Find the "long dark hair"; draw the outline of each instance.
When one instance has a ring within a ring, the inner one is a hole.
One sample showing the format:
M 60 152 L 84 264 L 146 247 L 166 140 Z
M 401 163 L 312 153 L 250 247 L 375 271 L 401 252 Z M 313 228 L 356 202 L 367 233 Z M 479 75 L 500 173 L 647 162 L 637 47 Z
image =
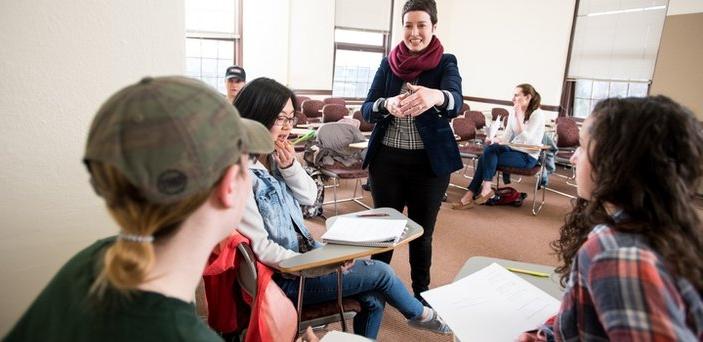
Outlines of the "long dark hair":
M 269 129 L 273 126 L 279 114 L 289 99 L 296 106 L 296 96 L 290 89 L 283 85 L 272 79 L 262 77 L 254 80 L 245 85 L 234 100 L 233 104 L 239 111 L 242 117 L 251 119 L 260 122 Z M 300 110 L 296 107 L 295 111 Z
M 606 224 L 618 231 L 641 234 L 673 274 L 688 279 L 699 291 L 703 290 L 703 229 L 692 200 L 703 175 L 703 129 L 691 112 L 664 96 L 642 98 L 605 99 L 596 105 L 592 114 L 593 120 L 589 133 L 591 138 L 586 151 L 592 167 L 594 186 L 590 200 L 578 199 L 571 213 L 567 215 L 558 240 L 551 243 L 562 264 L 556 270 L 560 273 L 562 285 L 566 282 L 574 258 L 593 227 L 599 224 Z M 616 223 L 607 213 L 605 208 L 606 202 L 623 210 L 625 219 Z
M 540 107 L 541 103 L 541 96 L 531 84 L 524 83 L 516 86 L 521 89 L 524 96 L 530 95 L 531 99 L 527 107 L 524 118 L 525 121 L 528 121 L 532 113 Z

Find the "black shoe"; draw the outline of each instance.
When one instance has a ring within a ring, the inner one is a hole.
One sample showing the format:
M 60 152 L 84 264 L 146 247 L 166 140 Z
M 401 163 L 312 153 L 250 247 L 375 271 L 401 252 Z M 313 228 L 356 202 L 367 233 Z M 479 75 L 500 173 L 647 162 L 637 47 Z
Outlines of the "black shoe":
M 363 190 L 367 191 L 371 191 L 371 187 L 369 183 L 364 183 L 366 184 L 362 184 L 362 186 L 361 186 Z

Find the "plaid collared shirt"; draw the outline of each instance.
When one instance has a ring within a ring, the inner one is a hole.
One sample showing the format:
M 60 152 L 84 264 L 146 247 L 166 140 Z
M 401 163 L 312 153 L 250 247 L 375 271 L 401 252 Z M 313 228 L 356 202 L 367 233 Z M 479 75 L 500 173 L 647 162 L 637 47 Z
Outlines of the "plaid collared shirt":
M 394 117 L 388 127 L 385 135 L 382 141 L 383 145 L 395 148 L 410 150 L 414 150 L 425 149 L 419 133 L 415 125 L 415 119 L 412 117 L 404 117 L 402 118 Z
M 616 231 L 604 224 L 594 228 L 578 252 L 562 302 L 559 314 L 554 318 L 553 335 L 557 341 L 591 341 L 600 340 L 627 341 L 703 341 L 703 304 L 701 295 L 688 280 L 673 276 L 663 263 L 660 256 L 649 247 L 643 236 Z M 550 326 L 545 326 L 543 331 L 549 335 Z

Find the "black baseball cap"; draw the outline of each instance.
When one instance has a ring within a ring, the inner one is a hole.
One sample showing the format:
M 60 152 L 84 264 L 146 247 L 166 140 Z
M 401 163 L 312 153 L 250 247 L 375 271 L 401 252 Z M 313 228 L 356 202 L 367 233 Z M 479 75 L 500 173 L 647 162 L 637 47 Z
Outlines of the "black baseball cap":
M 238 79 L 242 81 L 246 81 L 246 75 L 245 71 L 242 67 L 238 66 L 234 65 L 236 66 L 231 66 L 227 68 L 225 76 L 225 80 L 230 80 L 228 79 L 234 78 Z

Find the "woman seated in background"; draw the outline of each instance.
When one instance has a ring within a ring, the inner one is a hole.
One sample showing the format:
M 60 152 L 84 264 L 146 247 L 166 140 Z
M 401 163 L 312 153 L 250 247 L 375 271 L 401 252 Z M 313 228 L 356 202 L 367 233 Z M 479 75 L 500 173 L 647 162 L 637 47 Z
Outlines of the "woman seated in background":
M 506 126 L 501 141 L 486 139 L 483 154 L 479 157 L 472 180 L 468 187 L 468 191 L 463 195 L 459 202 L 453 204 L 452 209 L 467 209 L 472 208 L 474 204 L 478 205 L 483 204 L 495 195 L 492 188 L 493 180 L 498 166 L 502 166 L 518 168 L 532 168 L 537 164 L 540 151 L 507 145 L 510 144 L 541 145 L 544 134 L 545 118 L 540 108 L 541 96 L 530 84 L 520 84 L 515 89 L 513 97 L 514 111 L 509 114 Z
M 551 243 L 562 263 L 557 269 L 566 288 L 559 313 L 536 333 L 521 335 L 521 341 L 555 340 L 560 341 L 591 340 L 635 341 L 703 341 L 703 225 L 692 200 L 703 175 L 703 134 L 701 126 L 692 113 L 664 96 L 643 98 L 607 99 L 598 103 L 590 117 L 586 119 L 581 130 L 580 147 L 572 158 L 576 171 L 578 198 L 560 233 L 560 239 Z
M 299 204 L 310 205 L 316 200 L 317 186 L 297 160 L 294 149 L 287 139 L 295 122 L 294 108 L 295 96 L 291 90 L 271 79 L 260 78 L 248 83 L 233 102 L 243 117 L 258 121 L 268 128 L 275 145 L 274 153 L 261 155 L 249 166 L 252 177 L 253 191 L 248 198 L 244 216 L 237 230 L 250 239 L 252 248 L 259 261 L 274 268 L 282 261 L 321 246 L 314 240 L 305 224 Z M 354 317 L 354 333 L 375 339 L 379 330 L 386 300 L 407 318 L 411 326 L 439 333 L 448 334 L 449 330 L 432 309 L 424 306 L 410 294 L 388 264 L 379 261 L 360 260 L 344 264 L 343 296 L 353 296 L 362 304 L 362 311 Z M 304 305 L 331 301 L 336 299 L 337 277 L 331 269 L 324 275 L 306 279 L 304 293 Z M 276 273 L 274 280 L 292 301 L 297 302 L 299 280 L 293 275 Z

